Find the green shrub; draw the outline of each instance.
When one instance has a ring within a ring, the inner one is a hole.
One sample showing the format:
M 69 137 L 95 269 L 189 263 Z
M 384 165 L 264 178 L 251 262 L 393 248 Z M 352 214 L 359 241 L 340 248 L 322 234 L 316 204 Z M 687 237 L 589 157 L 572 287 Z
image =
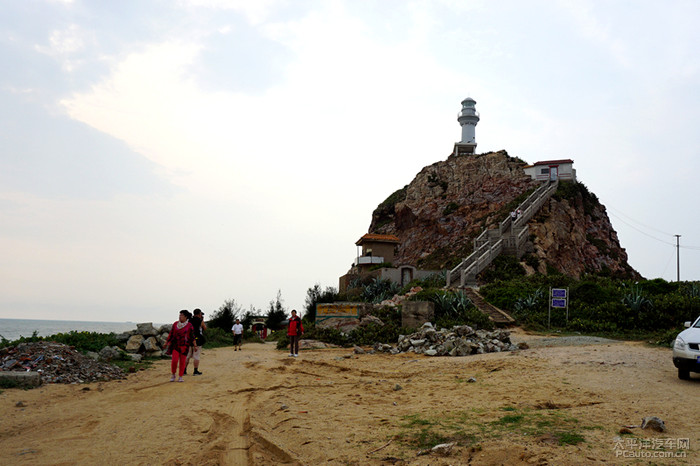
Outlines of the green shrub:
M 566 327 L 569 331 L 592 332 L 597 333 L 606 332 L 615 332 L 619 329 L 613 322 L 602 322 L 577 318 L 572 318 Z
M 84 352 L 89 351 L 98 352 L 106 346 L 117 346 L 118 342 L 114 333 L 106 334 L 102 333 L 82 331 L 83 332 L 73 331 L 66 333 L 59 333 L 46 338 L 45 340 L 54 341 L 75 347 L 79 351 Z
M 677 282 L 668 282 L 660 277 L 655 279 L 649 280 L 640 283 L 649 295 L 670 294 L 678 291 L 680 287 Z
M 534 254 L 529 253 L 531 254 L 527 254 L 522 257 L 522 261 L 530 267 L 536 270 L 538 269 L 540 261 L 538 257 Z
M 11 341 L 2 338 L 0 342 L 0 347 L 15 346 L 22 343 L 45 341 L 52 341 L 74 347 L 76 350 L 84 353 L 89 351 L 98 352 L 106 346 L 117 346 L 118 342 L 114 333 L 104 333 L 81 331 L 72 331 L 65 333 L 59 333 L 44 337 L 40 337 L 35 330 L 31 337 L 21 337 L 17 340 Z
M 215 348 L 233 345 L 233 334 L 230 329 L 226 330 L 220 328 L 214 327 L 209 327 L 204 331 L 205 341 L 204 348 Z
M 510 280 L 519 277 L 525 276 L 526 272 L 520 263 L 515 257 L 506 255 L 499 255 L 494 260 L 491 265 L 479 274 L 480 281 L 490 282 L 488 283 L 498 280 Z

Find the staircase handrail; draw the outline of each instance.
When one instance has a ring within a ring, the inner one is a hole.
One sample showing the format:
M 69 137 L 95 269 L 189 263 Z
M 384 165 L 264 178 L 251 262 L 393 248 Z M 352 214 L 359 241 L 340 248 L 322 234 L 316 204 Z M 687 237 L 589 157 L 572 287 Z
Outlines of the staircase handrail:
M 503 248 L 503 240 L 499 239 L 498 241 L 488 248 L 488 250 L 483 253 L 472 263 L 465 269 L 463 269 L 460 275 L 460 286 L 464 288 L 467 278 L 474 277 L 489 265 L 490 265 L 494 258 L 500 254 Z
M 516 246 L 516 251 L 519 251 L 526 241 L 529 233 L 529 229 L 528 225 L 525 225 L 517 235 Z
M 488 242 L 483 244 L 475 250 L 461 262 L 449 272 L 453 275 L 460 273 L 462 269 L 470 265 L 480 256 L 487 250 L 491 247 Z
M 542 184 L 546 189 L 538 194 L 537 198 L 533 200 L 533 202 L 524 209 L 522 209 L 522 213 L 516 220 L 513 225 L 513 228 L 517 228 L 522 226 L 522 224 L 527 223 L 556 190 L 558 186 L 558 181 L 552 183 Z

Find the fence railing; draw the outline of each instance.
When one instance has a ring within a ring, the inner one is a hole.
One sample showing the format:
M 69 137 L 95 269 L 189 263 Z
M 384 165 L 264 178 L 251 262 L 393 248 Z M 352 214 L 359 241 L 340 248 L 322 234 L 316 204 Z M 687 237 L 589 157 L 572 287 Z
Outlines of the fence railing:
M 469 279 L 475 279 L 476 275 L 485 269 L 501 252 L 503 248 L 503 240 L 499 240 L 490 247 L 465 269 L 462 270 L 460 276 L 460 286 L 464 287 Z

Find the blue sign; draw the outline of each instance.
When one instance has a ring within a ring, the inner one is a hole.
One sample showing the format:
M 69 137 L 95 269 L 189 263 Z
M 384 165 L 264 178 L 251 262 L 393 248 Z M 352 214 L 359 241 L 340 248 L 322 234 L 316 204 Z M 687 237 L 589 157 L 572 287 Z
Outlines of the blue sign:
M 555 308 L 565 308 L 567 307 L 566 303 L 566 299 L 552 299 L 552 307 Z
M 552 289 L 552 297 L 555 298 L 566 298 L 567 296 L 567 290 L 565 289 Z

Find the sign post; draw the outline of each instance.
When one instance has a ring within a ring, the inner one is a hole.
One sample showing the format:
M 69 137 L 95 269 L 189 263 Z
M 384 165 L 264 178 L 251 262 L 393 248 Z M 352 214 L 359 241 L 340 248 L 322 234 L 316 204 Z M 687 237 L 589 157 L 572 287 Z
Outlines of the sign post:
M 569 297 L 568 288 L 563 289 L 550 287 L 549 309 L 548 320 L 548 328 L 552 327 L 551 326 L 551 314 L 552 308 L 566 308 L 566 321 L 568 325 L 569 312 L 568 314 L 568 303 Z

